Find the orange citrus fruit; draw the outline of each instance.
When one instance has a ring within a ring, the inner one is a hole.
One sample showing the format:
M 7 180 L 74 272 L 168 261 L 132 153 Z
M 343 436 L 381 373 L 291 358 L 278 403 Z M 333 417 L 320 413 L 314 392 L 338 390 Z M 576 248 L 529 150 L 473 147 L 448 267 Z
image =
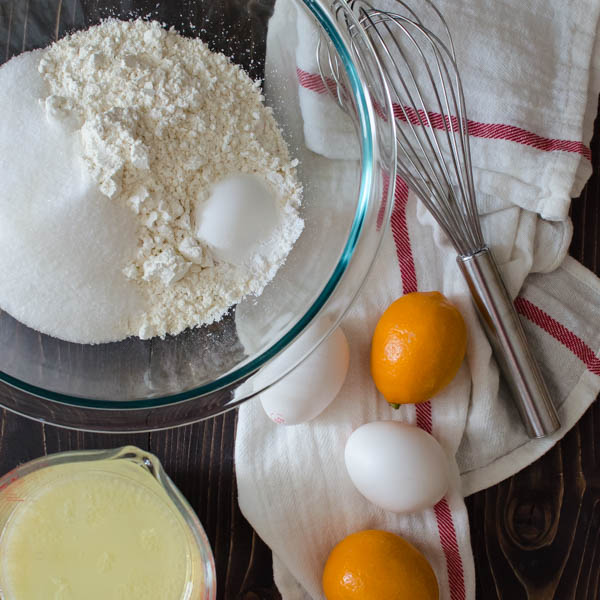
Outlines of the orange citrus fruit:
M 400 536 L 382 530 L 364 530 L 347 536 L 333 548 L 327 560 L 322 579 L 323 589 L 327 600 L 438 600 L 439 592 L 436 577 L 429 563 L 417 549 Z
M 392 303 L 382 315 L 375 329 L 371 349 L 371 372 L 376 386 L 389 403 L 393 405 L 424 402 L 436 394 L 454 378 L 464 358 L 467 340 L 466 326 L 461 314 L 440 292 L 410 292 Z

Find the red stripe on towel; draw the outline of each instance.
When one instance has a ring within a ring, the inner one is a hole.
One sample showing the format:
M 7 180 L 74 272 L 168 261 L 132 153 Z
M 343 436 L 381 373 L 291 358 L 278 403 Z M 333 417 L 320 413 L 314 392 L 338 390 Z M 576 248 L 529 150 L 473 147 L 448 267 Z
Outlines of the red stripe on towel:
M 383 188 L 382 195 L 381 204 L 378 211 L 376 223 L 376 228 L 378 232 L 384 224 L 384 219 L 385 213 L 387 206 L 388 196 L 390 181 L 390 175 L 386 172 L 382 172 L 383 180 Z
M 403 294 L 405 294 L 417 291 L 417 283 L 415 267 L 406 220 L 406 207 L 408 199 L 408 188 L 406 183 L 401 177 L 397 176 L 396 181 L 396 187 L 394 197 L 395 202 L 391 217 L 390 223 L 401 273 Z
M 517 311 L 553 337 L 568 349 L 585 364 L 588 370 L 597 375 L 600 375 L 600 359 L 595 354 L 592 348 L 585 343 L 584 341 L 547 313 L 528 300 L 522 297 L 517 297 L 514 303 Z
M 436 516 L 441 543 L 446 559 L 447 568 L 451 600 L 465 600 L 466 596 L 462 560 L 457 540 L 456 532 L 450 508 L 447 499 L 444 498 L 435 505 L 434 510 Z
M 513 125 L 497 123 L 484 123 L 467 120 L 469 136 L 487 139 L 498 139 L 510 141 L 531 147 L 541 151 L 550 152 L 559 151 L 579 154 L 591 162 L 591 149 L 579 141 L 547 138 Z M 426 113 L 421 110 L 417 111 L 412 107 L 403 107 L 398 104 L 394 104 L 393 109 L 395 117 L 405 122 L 409 121 L 414 125 L 419 125 L 423 122 L 426 126 L 430 125 L 437 129 L 444 129 L 449 120 L 444 123 L 444 119 L 441 114 L 432 112 Z M 335 93 L 337 83 L 332 79 L 327 79 L 327 86 L 319 74 L 309 73 L 297 67 L 297 78 L 301 86 L 316 93 L 322 94 L 327 92 L 327 87 Z M 452 117 L 451 122 L 452 129 L 456 131 L 458 127 L 458 121 L 456 117 Z
M 431 403 L 429 401 L 416 405 L 416 423 L 418 427 L 430 433 L 431 433 L 433 428 L 432 419 L 432 412 Z
M 408 231 L 406 210 L 408 199 L 408 188 L 405 182 L 397 176 L 395 196 L 395 203 L 391 218 L 391 227 L 396 248 L 396 252 L 401 273 L 403 294 L 417 291 L 417 283 L 416 270 Z M 465 600 L 466 595 L 464 577 L 464 571 L 452 514 L 447 499 L 443 498 L 434 508 L 441 546 L 445 557 L 451 600 Z M 432 408 L 430 402 L 416 405 L 416 420 L 419 427 L 431 434 L 433 429 Z
M 296 67 L 297 78 L 301 86 L 311 91 L 321 94 L 326 93 L 327 89 L 323 80 L 320 74 L 315 74 L 307 72 L 297 67 Z M 334 94 L 336 89 L 336 84 L 333 79 L 327 78 L 327 86 Z

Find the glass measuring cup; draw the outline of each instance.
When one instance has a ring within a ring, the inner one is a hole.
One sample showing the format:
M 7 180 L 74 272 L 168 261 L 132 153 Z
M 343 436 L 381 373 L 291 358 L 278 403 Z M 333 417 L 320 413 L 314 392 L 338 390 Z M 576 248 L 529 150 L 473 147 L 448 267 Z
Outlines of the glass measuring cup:
M 177 586 L 176 600 L 214 600 L 216 591 L 214 562 L 210 546 L 200 522 L 187 502 L 169 478 L 156 457 L 133 446 L 127 446 L 111 450 L 64 452 L 40 458 L 22 465 L 0 478 L 0 599 L 5 600 L 17 600 L 11 590 L 16 588 L 14 576 L 14 556 L 19 556 L 26 565 L 28 579 L 36 578 L 35 563 L 37 548 L 32 552 L 30 562 L 25 555 L 10 554 L 10 548 L 16 545 L 10 541 L 18 538 L 15 532 L 27 522 L 35 521 L 40 498 L 47 499 L 58 491 L 65 491 L 83 483 L 78 480 L 116 482 L 123 487 L 116 490 L 110 510 L 119 514 L 124 500 L 119 494 L 120 489 L 134 489 L 137 503 L 141 499 L 161 507 L 161 514 L 168 511 L 170 525 L 177 530 L 177 539 L 182 542 L 180 550 L 185 559 L 181 571 L 185 573 L 185 580 Z M 71 498 L 61 496 L 60 508 L 62 512 L 69 509 Z M 44 535 L 41 529 L 33 533 L 36 541 Z M 150 541 L 157 544 L 169 542 L 165 537 Z M 120 564 L 126 570 L 135 571 L 134 560 L 131 566 Z M 60 542 L 57 542 L 56 554 L 61 553 Z M 95 568 L 105 568 L 108 566 L 95 564 Z M 61 583 L 54 582 L 59 592 Z M 82 544 L 82 555 L 87 548 Z M 70 507 L 77 511 L 79 505 Z M 107 532 L 98 531 L 99 536 Z M 132 596 L 125 590 L 126 597 Z M 95 499 L 90 495 L 91 503 Z

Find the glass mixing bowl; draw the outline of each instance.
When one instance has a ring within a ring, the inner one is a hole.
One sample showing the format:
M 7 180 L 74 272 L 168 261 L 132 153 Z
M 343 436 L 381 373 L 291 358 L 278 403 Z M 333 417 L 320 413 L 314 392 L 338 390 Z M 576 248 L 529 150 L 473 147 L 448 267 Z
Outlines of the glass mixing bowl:
M 370 43 L 357 30 L 351 40 L 345 19 L 355 19 L 344 3 L 339 3 L 335 15 L 326 0 L 277 0 L 288 4 L 287 27 L 295 29 L 300 19 L 315 35 L 298 35 L 299 42 L 282 46 L 275 66 L 267 64 L 265 83 L 266 103 L 272 107 L 294 157 L 300 159 L 299 176 L 305 190 L 301 212 L 306 228 L 283 266 L 261 296 L 247 298 L 232 309 L 220 322 L 162 339 L 141 340 L 135 337 L 116 343 L 84 345 L 65 342 L 30 329 L 0 311 L 0 403 L 8 409 L 45 422 L 78 429 L 102 431 L 134 431 L 172 427 L 206 418 L 239 404 L 281 378 L 286 372 L 275 372 L 259 377 L 266 364 L 304 332 L 315 319 L 326 319 L 327 326 L 312 350 L 335 328 L 359 290 L 377 254 L 392 207 L 395 176 L 395 149 L 389 96 L 376 67 Z M 273 8 L 273 0 L 172 0 L 157 3 L 149 0 L 11 0 L 0 4 L 0 40 L 3 60 L 30 49 L 44 47 L 71 31 L 88 27 L 107 17 L 155 19 L 185 35 L 200 36 L 214 50 L 224 52 L 256 78 L 263 77 L 267 24 Z M 335 160 L 312 152 L 305 146 L 299 102 L 299 83 L 317 93 L 333 89 L 333 79 L 322 80 L 318 73 L 300 75 L 295 63 L 296 54 L 317 52 L 317 45 L 329 58 L 348 107 L 347 116 L 355 125 L 353 142 L 359 160 Z M 330 194 L 332 171 L 339 185 L 336 194 Z M 287 29 L 278 32 L 285 40 Z

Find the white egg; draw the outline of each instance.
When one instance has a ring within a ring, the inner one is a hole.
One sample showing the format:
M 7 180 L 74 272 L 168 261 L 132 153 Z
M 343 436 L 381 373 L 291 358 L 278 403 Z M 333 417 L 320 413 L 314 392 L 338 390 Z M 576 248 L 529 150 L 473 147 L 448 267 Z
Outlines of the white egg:
M 345 447 L 345 463 L 349 476 L 360 493 L 374 504 L 386 510 L 397 513 L 414 512 L 435 505 L 445 494 L 449 486 L 448 463 L 445 452 L 434 437 L 417 427 L 396 421 L 379 421 L 365 424 L 354 431 L 349 438 Z
M 236 264 L 243 264 L 258 244 L 268 238 L 277 225 L 279 217 L 275 198 L 266 183 L 255 176 L 247 174 L 237 174 L 226 178 L 213 186 L 209 198 L 195 209 L 196 238 L 209 246 L 212 253 L 217 259 Z
M 279 424 L 294 425 L 308 421 L 316 417 L 330 404 L 340 391 L 347 374 L 349 362 L 349 349 L 347 340 L 342 330 L 338 327 L 320 346 L 292 371 L 281 380 L 260 394 L 260 398 L 263 408 L 270 419 Z M 261 379 L 277 373 L 297 362 L 316 342 L 328 330 L 328 319 L 321 319 L 270 364 L 261 375 Z

